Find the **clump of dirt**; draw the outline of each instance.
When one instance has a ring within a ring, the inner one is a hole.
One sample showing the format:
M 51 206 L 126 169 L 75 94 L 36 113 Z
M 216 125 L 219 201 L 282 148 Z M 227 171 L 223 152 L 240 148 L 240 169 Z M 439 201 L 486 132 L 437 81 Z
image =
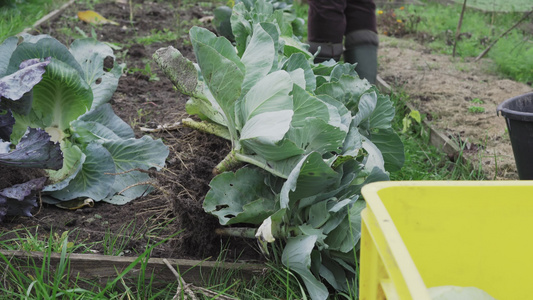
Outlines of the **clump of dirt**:
M 34 217 L 10 217 L 0 227 L 2 231 L 39 226 L 38 230 L 47 237 L 51 230 L 58 232 L 71 231 L 79 243 L 89 244 L 102 241 L 106 234 L 122 239 L 127 243 L 126 249 L 133 255 L 144 251 L 146 246 L 180 232 L 168 242 L 156 248 L 152 253 L 152 257 L 195 258 L 217 257 L 223 244 L 229 248 L 227 259 L 237 258 L 244 251 L 251 254 L 243 257 L 258 259 L 254 248 L 239 240 L 222 238 L 215 234 L 215 228 L 220 226 L 217 219 L 203 211 L 202 202 L 209 188 L 213 168 L 230 150 L 229 141 L 184 127 L 179 125 L 176 130 L 150 133 L 155 139 L 162 139 L 170 151 L 166 166 L 162 171 L 153 173 L 155 192 L 122 206 L 117 206 L 105 203 L 97 203 L 94 207 L 70 211 L 47 205 L 36 211 Z M 141 127 L 155 128 L 159 125 L 178 122 L 189 115 L 185 111 L 186 97 L 177 92 L 170 81 L 164 76 L 152 59 L 153 52 L 162 47 L 173 46 L 181 51 L 185 57 L 195 60 L 187 33 L 192 24 L 211 28 L 211 24 L 206 21 L 214 8 L 193 3 L 186 5 L 180 0 L 151 2 L 138 0 L 131 6 L 113 1 L 100 1 L 92 7 L 82 3 L 74 3 L 58 17 L 36 29 L 32 34 L 48 34 L 67 45 L 82 35 L 88 35 L 115 46 L 115 54 L 118 63 L 124 63 L 126 68 L 111 102 L 115 113 L 134 128 L 137 138 L 148 133 L 140 131 Z M 108 25 L 95 26 L 83 23 L 76 16 L 78 11 L 92 9 L 108 19 L 118 22 L 120 26 Z M 104 248 L 101 244 L 92 248 L 103 254 Z
M 33 179 L 42 177 L 46 177 L 45 171 L 41 169 L 33 169 L 35 168 L 28 169 L 13 167 L 6 166 L 0 165 L 0 190 L 14 185 L 23 183 L 29 181 Z

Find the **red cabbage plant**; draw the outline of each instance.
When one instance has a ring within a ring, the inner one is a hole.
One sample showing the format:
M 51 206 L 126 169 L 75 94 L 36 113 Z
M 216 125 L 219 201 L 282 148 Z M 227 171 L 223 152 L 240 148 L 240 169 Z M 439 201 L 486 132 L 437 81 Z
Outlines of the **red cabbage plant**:
M 0 106 L 2 110 L 0 116 L 0 167 L 33 168 L 51 169 L 58 170 L 63 166 L 63 156 L 58 143 L 52 142 L 49 134 L 42 129 L 28 128 L 16 146 L 9 141 L 15 122 L 12 111 L 23 115 L 28 113 L 32 102 L 32 88 L 41 81 L 46 67 L 50 62 L 50 58 L 42 60 L 34 59 L 23 61 L 20 65 L 19 70 L 7 76 L 0 78 Z M 47 178 L 43 176 L 21 183 L 6 187 L 0 189 L 0 223 L 8 215 L 18 215 L 31 216 L 31 209 L 37 206 L 36 195 L 45 185 Z
M 90 37 L 76 40 L 68 47 L 49 35 L 24 35 L 6 39 L 0 46 L 0 108 L 2 112 L 1 127 L 3 146 L 0 155 L 0 161 L 11 166 L 45 169 L 46 181 L 33 182 L 35 191 L 42 188 L 42 201 L 51 204 L 84 198 L 120 205 L 145 195 L 153 189 L 149 175 L 141 171 L 153 168 L 160 170 L 164 165 L 169 152 L 168 147 L 160 140 L 147 136 L 136 138 L 132 128 L 115 114 L 109 102 L 117 87 L 124 65 L 117 64 L 111 47 Z M 16 153 L 21 155 L 15 160 L 6 162 L 1 155 L 13 157 Z M 7 200 L 0 198 L 0 205 L 6 206 Z M 5 214 L 9 214 L 8 208 L 4 208 Z

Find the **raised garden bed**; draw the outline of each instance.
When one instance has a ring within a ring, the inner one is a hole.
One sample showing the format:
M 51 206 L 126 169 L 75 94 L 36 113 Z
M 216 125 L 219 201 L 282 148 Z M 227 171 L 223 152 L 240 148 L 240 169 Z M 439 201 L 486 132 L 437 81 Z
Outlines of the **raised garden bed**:
M 239 239 L 229 239 L 237 243 L 228 245 L 228 239 L 215 235 L 215 228 L 220 226 L 215 218 L 204 212 L 201 205 L 212 176 L 211 170 L 229 151 L 228 141 L 180 126 L 172 130 L 150 133 L 154 139 L 163 139 L 170 151 L 166 167 L 161 171 L 150 174 L 155 180 L 156 191 L 120 207 L 100 202 L 93 207 L 74 210 L 66 210 L 46 204 L 34 211 L 34 217 L 13 217 L 0 224 L 0 230 L 7 232 L 15 229 L 26 228 L 32 232 L 46 236 L 52 231 L 60 233 L 69 231 L 74 242 L 88 244 L 101 241 L 106 234 L 121 237 L 127 242 L 126 253 L 133 256 L 143 252 L 151 242 L 157 242 L 179 231 L 183 233 L 152 250 L 151 257 L 204 259 L 218 256 L 222 245 L 228 246 L 227 259 L 260 259 L 252 244 L 248 244 Z M 165 78 L 153 61 L 152 54 L 159 48 L 171 45 L 179 49 L 190 59 L 194 59 L 187 33 L 188 28 L 195 24 L 210 28 L 210 23 L 202 18 L 210 15 L 213 3 L 203 7 L 198 4 L 184 4 L 180 1 L 160 2 L 148 2 L 134 1 L 132 6 L 113 1 L 105 1 L 92 6 L 87 4 L 71 2 L 52 17 L 48 17 L 35 28 L 27 31 L 33 34 L 49 34 L 68 46 L 76 38 L 95 35 L 98 40 L 114 45 L 118 63 L 126 63 L 126 70 L 111 101 L 115 113 L 134 128 L 137 137 L 145 136 L 140 127 L 153 128 L 163 124 L 173 123 L 187 116 L 184 107 L 187 98 L 176 91 L 170 81 Z M 77 12 L 89 9 L 99 12 L 120 25 L 88 25 L 77 18 Z M 15 182 L 26 174 L 3 172 L 1 182 Z M 95 245 L 92 249 L 102 254 L 104 249 L 101 245 Z

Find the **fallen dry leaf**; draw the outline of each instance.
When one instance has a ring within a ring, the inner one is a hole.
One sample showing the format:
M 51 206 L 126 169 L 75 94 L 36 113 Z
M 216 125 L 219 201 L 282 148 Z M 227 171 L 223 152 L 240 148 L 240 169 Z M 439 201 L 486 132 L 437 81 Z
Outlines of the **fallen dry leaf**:
M 119 25 L 118 23 L 107 19 L 99 14 L 99 13 L 89 10 L 85 11 L 81 11 L 77 14 L 79 19 L 85 22 L 92 24 L 106 24 Z

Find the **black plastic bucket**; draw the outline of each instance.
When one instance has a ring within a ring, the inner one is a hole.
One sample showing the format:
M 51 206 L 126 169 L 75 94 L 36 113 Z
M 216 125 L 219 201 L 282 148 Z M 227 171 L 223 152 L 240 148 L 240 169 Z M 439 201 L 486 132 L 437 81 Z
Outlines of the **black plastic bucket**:
M 514 155 L 519 177 L 522 180 L 533 180 L 533 92 L 506 100 L 497 107 L 497 112 L 505 117 Z

